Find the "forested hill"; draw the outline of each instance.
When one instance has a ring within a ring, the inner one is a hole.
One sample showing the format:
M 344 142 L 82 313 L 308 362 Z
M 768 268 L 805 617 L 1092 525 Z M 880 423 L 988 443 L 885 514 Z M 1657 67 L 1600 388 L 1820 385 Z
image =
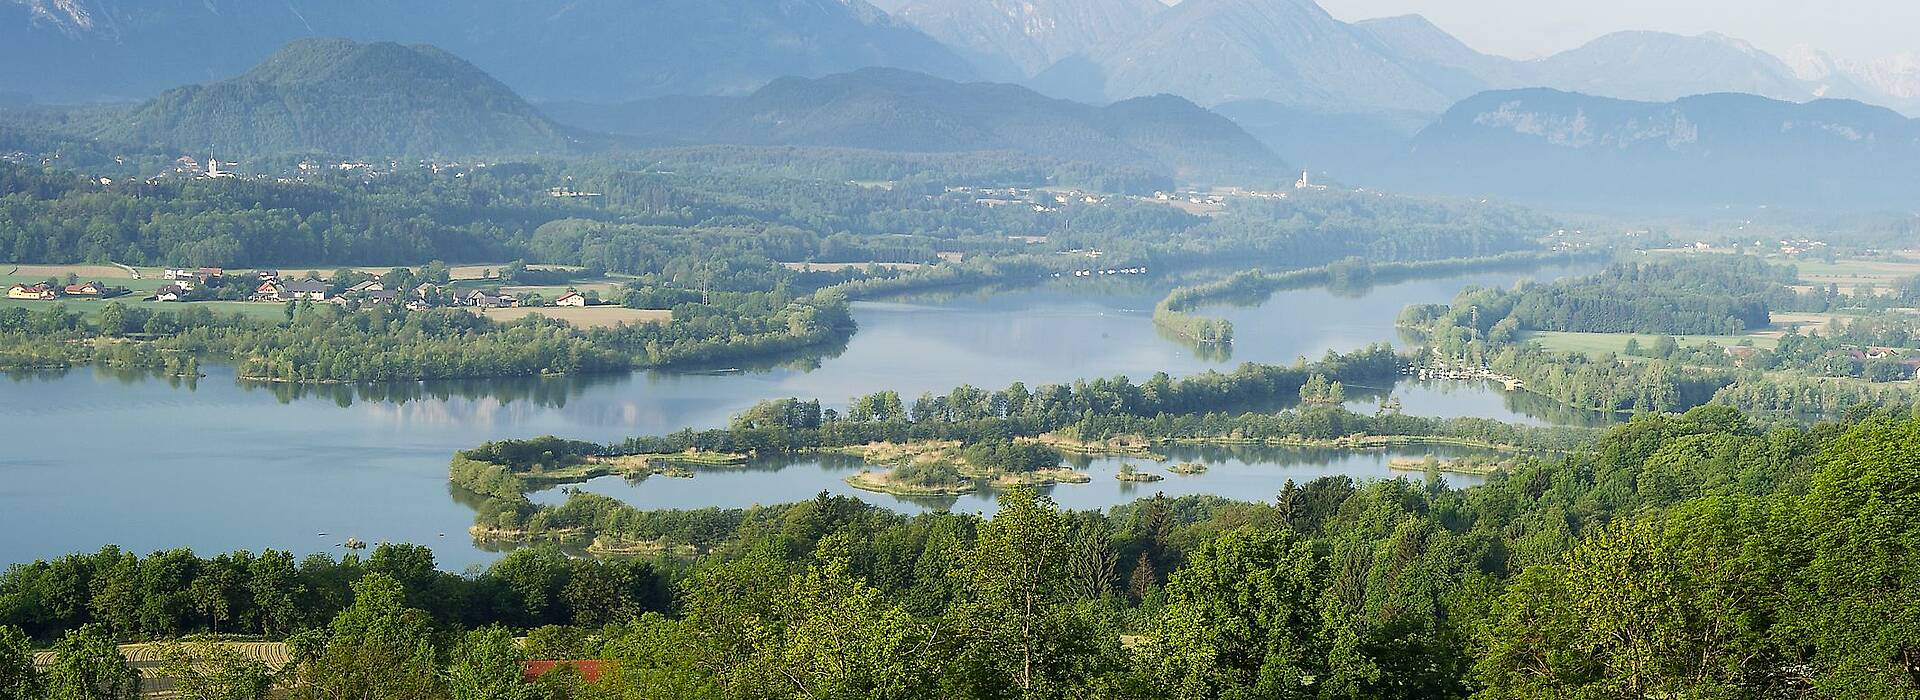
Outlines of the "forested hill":
M 1851 101 L 1823 100 L 1801 104 L 1739 94 L 1702 95 L 1664 103 L 1617 100 L 1544 89 L 1487 92 L 1459 103 L 1415 139 L 1409 161 L 1397 169 L 1402 184 L 1450 194 L 1479 195 L 1496 192 L 1507 197 L 1565 205 L 1690 208 L 1767 205 L 1819 209 L 1908 209 L 1920 179 L 1920 123 L 1886 109 Z
M 307 152 L 366 157 L 466 157 L 564 152 L 571 146 L 563 130 L 495 79 L 455 56 L 433 47 L 317 39 L 293 42 L 248 73 L 227 81 L 172 89 L 102 128 L 102 138 L 134 144 L 168 146 L 197 152 L 211 147 L 217 155 L 243 157 Z
M 548 108 L 558 120 L 582 128 L 634 137 L 647 145 L 733 144 L 852 147 L 903 152 L 1007 151 L 1085 162 L 1147 167 L 1183 178 L 1246 184 L 1289 178 L 1290 165 L 1231 122 L 1182 98 L 1164 95 L 1130 100 L 1100 107 L 1046 97 L 1025 88 L 1006 84 L 954 82 L 918 73 L 887 69 L 868 69 L 816 79 L 782 78 L 745 97 L 668 97 L 616 105 L 558 104 Z

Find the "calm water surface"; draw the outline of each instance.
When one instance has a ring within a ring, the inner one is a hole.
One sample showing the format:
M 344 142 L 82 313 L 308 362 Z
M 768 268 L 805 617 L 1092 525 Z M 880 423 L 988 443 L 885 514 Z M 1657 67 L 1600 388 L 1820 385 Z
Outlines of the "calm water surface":
M 1553 268 L 1404 282 L 1346 295 L 1320 289 L 1281 292 L 1260 306 L 1212 310 L 1236 323 L 1233 357 L 1205 357 L 1157 334 L 1148 313 L 1167 288 L 1160 282 L 1063 282 L 1019 290 L 927 296 L 855 305 L 860 330 L 845 346 L 780 366 L 713 373 L 639 373 L 618 376 L 304 388 L 239 383 L 227 368 L 210 367 L 204 377 L 189 383 L 86 368 L 65 373 L 0 375 L 0 566 L 116 544 L 141 552 L 183 545 L 204 553 L 265 548 L 333 552 L 344 537 L 433 544 L 443 567 L 456 569 L 498 556 L 475 548 L 465 533 L 472 512 L 450 492 L 444 472 L 449 453 L 488 440 L 550 434 L 600 441 L 722 424 L 734 413 L 767 397 L 816 397 L 837 405 L 856 395 L 892 388 L 909 397 L 966 383 L 987 388 L 1119 375 L 1141 380 L 1160 370 L 1176 376 L 1252 362 L 1281 362 L 1398 339 L 1392 321 L 1406 304 L 1445 302 L 1467 285 L 1508 286 L 1522 279 L 1547 279 L 1589 268 Z M 1268 499 L 1288 477 L 1303 481 L 1325 474 L 1385 477 L 1390 453 L 1266 450 L 1205 455 L 1212 472 L 1138 486 L 1111 479 L 1119 460 L 1093 460 L 1093 484 L 1057 486 L 1052 495 L 1069 508 L 1101 508 L 1161 491 L 1171 494 L 1208 493 L 1247 499 Z M 944 506 L 973 511 L 991 507 L 990 493 L 930 504 L 852 490 L 839 480 L 858 466 L 806 460 L 773 470 L 704 473 L 692 480 L 596 481 L 585 487 L 649 507 L 737 506 L 794 501 L 826 489 L 907 511 Z M 1411 415 L 1486 417 L 1532 423 L 1572 420 L 1523 395 L 1509 395 L 1480 384 L 1403 383 L 1389 390 Z M 1356 410 L 1369 410 L 1389 388 L 1353 391 Z
M 1390 461 L 1397 457 L 1419 459 L 1430 454 L 1440 458 L 1489 455 L 1484 451 L 1442 446 L 1357 450 L 1281 447 L 1176 446 L 1157 450 L 1171 459 L 1163 462 L 1133 457 L 1075 458 L 1067 461 L 1093 478 L 1086 484 L 1060 484 L 1043 490 L 1061 506 L 1075 510 L 1100 509 L 1161 493 L 1171 497 L 1210 494 L 1249 500 L 1274 498 L 1289 479 L 1302 484 L 1323 476 L 1346 476 L 1361 479 L 1403 475 L 1419 481 L 1428 478 L 1419 471 L 1392 471 Z M 990 514 L 995 510 L 995 492 L 988 490 L 946 498 L 911 497 L 865 492 L 847 485 L 843 479 L 867 468 L 858 458 L 830 455 L 767 461 L 735 469 L 701 471 L 694 479 L 652 477 L 634 482 L 618 476 L 598 478 L 577 486 L 581 490 L 617 498 L 645 509 L 669 508 L 692 499 L 723 507 L 745 507 L 795 501 L 822 492 L 853 496 L 897 510 L 912 513 L 936 510 Z M 1122 482 L 1115 477 L 1124 463 L 1164 477 L 1161 482 Z M 1199 462 L 1210 467 L 1204 474 L 1182 475 L 1169 472 L 1166 467 L 1183 462 Z M 559 504 L 567 498 L 557 487 L 531 495 L 536 503 Z M 1483 483 L 1484 476 L 1449 474 L 1442 477 L 1453 486 Z

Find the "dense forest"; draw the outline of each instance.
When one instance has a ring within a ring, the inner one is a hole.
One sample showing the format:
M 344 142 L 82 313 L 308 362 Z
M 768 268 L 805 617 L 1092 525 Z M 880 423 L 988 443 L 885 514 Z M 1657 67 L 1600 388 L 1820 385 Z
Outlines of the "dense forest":
M 1462 293 L 1450 307 L 1414 307 L 1401 321 L 1408 326 L 1469 327 L 1487 338 L 1504 338 L 1518 331 L 1622 332 L 1672 334 L 1733 334 L 1769 326 L 1773 306 L 1793 307 L 1795 294 L 1787 287 L 1798 279 L 1791 267 L 1776 266 L 1750 256 L 1706 256 L 1667 261 L 1618 263 L 1597 274 L 1548 284 L 1528 285 L 1516 290 L 1480 289 Z
M 0 260 L 21 263 L 110 262 L 175 266 L 416 265 L 433 259 L 469 262 L 522 258 L 535 263 L 590 265 L 617 274 L 699 263 L 676 257 L 689 246 L 715 251 L 714 264 L 769 266 L 774 262 L 934 262 L 942 252 L 987 256 L 1099 249 L 1115 264 L 1187 265 L 1254 260 L 1282 266 L 1313 266 L 1356 255 L 1391 262 L 1528 250 L 1553 221 L 1526 211 L 1327 192 L 1275 202 L 1246 200 L 1219 217 L 1199 217 L 1150 200 L 1106 196 L 1099 204 L 1058 200 L 1051 191 L 984 183 L 959 175 L 925 176 L 875 187 L 813 177 L 784 177 L 746 168 L 768 154 L 720 150 L 673 172 L 659 169 L 672 160 L 602 160 L 450 167 L 402 166 L 372 177 L 357 170 L 302 170 L 291 180 L 117 176 L 100 178 L 0 161 Z M 904 160 L 862 159 L 858 169 L 930 172 L 936 164 Z M 549 189 L 563 185 L 600 196 L 582 199 L 549 197 Z M 620 246 L 578 247 L 579 238 L 591 232 Z M 1054 267 L 1066 270 L 1073 262 L 1062 256 Z
M 12 697 L 37 697 L 38 689 L 113 676 L 112 641 L 229 632 L 290 639 L 293 663 L 272 678 L 302 697 L 712 698 L 717 697 L 1196 698 L 1913 697 L 1920 689 L 1913 514 L 1920 418 L 1887 412 L 1809 428 L 1757 428 L 1735 410 L 1709 406 L 1681 416 L 1641 415 L 1576 454 L 1520 461 L 1479 487 L 1327 478 L 1287 487 L 1259 502 L 1154 497 L 1103 513 L 1063 511 L 1029 488 L 1005 492 L 993 517 L 937 513 L 909 517 L 837 497 L 768 508 L 650 513 L 644 517 L 710 544 L 698 553 L 596 561 L 531 547 L 466 576 L 436 571 L 426 549 L 386 545 L 366 557 L 294 559 L 284 553 L 99 552 L 16 566 L 0 579 L 0 670 L 25 668 L 25 650 L 52 642 L 60 660 L 46 672 L 0 674 Z M 603 659 L 611 666 L 596 684 L 567 676 L 525 685 L 518 661 L 528 658 Z M 262 697 L 264 669 L 226 658 L 223 677 L 242 688 L 217 697 Z M 189 643 L 179 655 L 212 658 Z
M 284 319 L 259 319 L 240 314 L 219 315 L 204 306 L 164 312 L 110 301 L 89 317 L 57 304 L 38 309 L 0 307 L 0 369 L 68 367 L 88 363 L 194 375 L 201 357 L 233 363 L 243 378 L 308 382 L 361 382 L 588 373 L 775 356 L 841 339 L 854 330 L 845 295 L 830 289 L 799 297 L 779 292 L 720 293 L 674 303 L 669 321 L 587 329 L 535 315 L 502 322 L 460 309 L 409 310 L 393 304 L 359 311 L 308 301 L 286 303 Z

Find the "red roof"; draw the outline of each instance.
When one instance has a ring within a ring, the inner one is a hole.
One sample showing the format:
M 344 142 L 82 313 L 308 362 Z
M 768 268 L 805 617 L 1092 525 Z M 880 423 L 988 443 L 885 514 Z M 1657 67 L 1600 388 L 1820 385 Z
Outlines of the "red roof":
M 611 662 L 596 660 L 531 660 L 523 663 L 523 673 L 528 680 L 537 679 L 561 667 L 570 667 L 577 671 L 584 680 L 590 683 L 595 683 L 599 681 L 607 668 L 611 667 Z

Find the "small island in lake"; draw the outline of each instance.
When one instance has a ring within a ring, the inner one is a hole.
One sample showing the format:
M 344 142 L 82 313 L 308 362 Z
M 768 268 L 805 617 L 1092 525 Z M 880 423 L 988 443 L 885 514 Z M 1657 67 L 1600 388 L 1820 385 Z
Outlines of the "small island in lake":
M 1443 459 L 1430 455 L 1421 458 L 1409 457 L 1396 457 L 1391 459 L 1388 466 L 1391 470 L 1409 472 L 1434 472 L 1479 475 L 1486 475 L 1495 473 L 1511 466 L 1511 460 L 1495 459 L 1483 457 L 1468 457 Z
M 1117 480 L 1128 482 L 1156 482 L 1164 479 L 1162 475 L 1140 471 L 1133 464 L 1123 464 L 1115 476 Z
M 928 441 L 909 443 L 878 443 L 836 450 L 862 457 L 870 464 L 895 466 L 888 471 L 866 470 L 845 479 L 848 484 L 858 489 L 908 496 L 947 496 L 971 493 L 987 483 L 1000 488 L 1089 482 L 1092 478 L 1081 472 L 1061 465 L 1060 453 L 1045 445 L 1032 441 L 983 442 L 964 446 L 959 441 Z

